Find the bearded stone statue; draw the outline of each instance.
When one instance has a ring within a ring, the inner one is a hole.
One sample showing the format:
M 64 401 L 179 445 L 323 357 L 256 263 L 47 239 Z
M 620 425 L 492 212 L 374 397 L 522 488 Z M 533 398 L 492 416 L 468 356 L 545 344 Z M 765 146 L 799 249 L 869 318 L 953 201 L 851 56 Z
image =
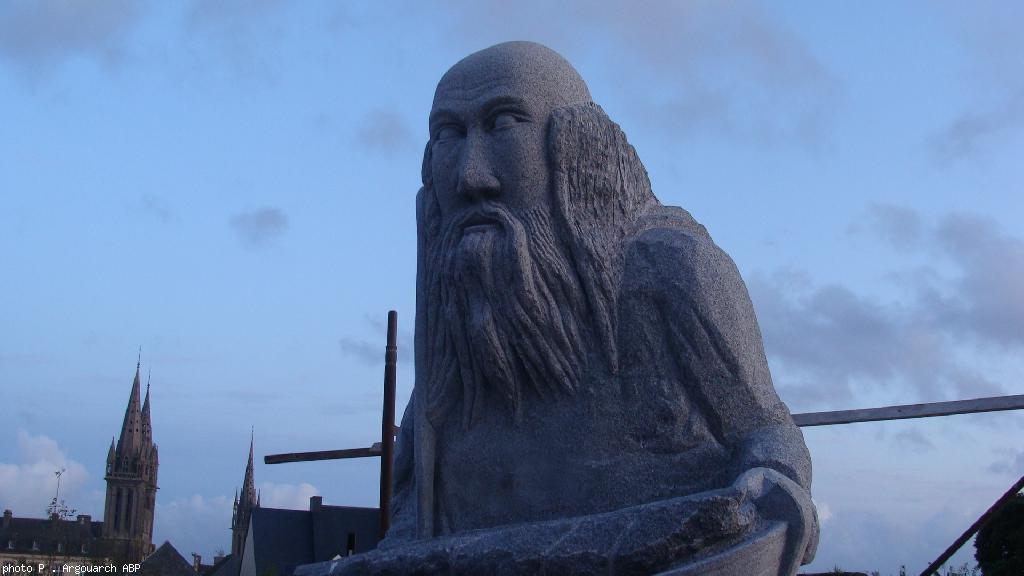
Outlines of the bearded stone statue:
M 592 101 L 587 86 L 572 66 L 552 50 L 534 43 L 512 41 L 474 53 L 451 67 L 436 87 L 417 203 L 418 257 L 414 391 L 397 441 L 391 530 L 378 550 L 340 562 L 305 567 L 304 574 L 653 574 L 790 575 L 813 557 L 819 529 L 810 495 L 811 463 L 802 435 L 774 390 L 751 300 L 734 264 L 685 209 L 661 205 L 653 195 L 646 171 L 620 128 Z

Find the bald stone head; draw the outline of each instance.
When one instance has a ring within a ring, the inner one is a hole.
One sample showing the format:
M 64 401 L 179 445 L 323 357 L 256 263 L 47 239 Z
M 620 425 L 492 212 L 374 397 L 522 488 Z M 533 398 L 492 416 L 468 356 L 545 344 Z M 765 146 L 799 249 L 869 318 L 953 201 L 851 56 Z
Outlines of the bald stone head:
M 534 208 L 547 201 L 550 182 L 547 153 L 547 129 L 552 110 L 565 105 L 591 101 L 589 90 L 581 77 L 567 61 L 551 49 L 532 42 L 507 42 L 476 52 L 456 63 L 441 79 L 436 89 L 430 116 L 429 172 L 442 217 L 453 217 L 479 208 L 482 204 L 495 203 L 516 211 Z
M 537 104 L 551 108 L 568 104 L 591 101 L 590 93 L 584 81 L 570 63 L 554 51 L 538 43 L 523 41 L 516 41 L 498 44 L 471 54 L 458 62 L 442 77 L 435 92 L 433 105 L 436 110 L 439 103 L 449 96 L 450 90 L 467 91 L 486 89 L 488 84 L 499 81 L 508 88 L 516 91 L 523 97 L 532 100 Z

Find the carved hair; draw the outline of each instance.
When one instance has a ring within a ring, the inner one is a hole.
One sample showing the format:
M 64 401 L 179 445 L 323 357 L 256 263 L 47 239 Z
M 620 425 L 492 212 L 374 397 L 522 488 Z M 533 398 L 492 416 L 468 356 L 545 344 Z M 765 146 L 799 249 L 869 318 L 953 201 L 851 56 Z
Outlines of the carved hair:
M 618 354 L 616 342 L 618 294 L 624 262 L 623 241 L 643 211 L 656 203 L 647 173 L 635 150 L 628 142 L 620 127 L 610 119 L 598 105 L 591 102 L 558 108 L 553 112 L 549 127 L 549 154 L 552 165 L 556 215 L 560 216 L 572 242 L 571 248 L 577 271 L 582 282 L 609 368 L 613 374 L 618 371 Z

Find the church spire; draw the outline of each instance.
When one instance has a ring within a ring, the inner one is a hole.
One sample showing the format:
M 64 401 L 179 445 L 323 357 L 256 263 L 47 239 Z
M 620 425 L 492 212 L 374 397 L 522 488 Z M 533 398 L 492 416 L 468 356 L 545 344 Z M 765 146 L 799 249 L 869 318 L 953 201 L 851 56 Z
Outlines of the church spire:
M 243 482 L 241 501 L 246 507 L 251 507 L 256 503 L 256 498 L 254 480 L 254 433 L 251 433 L 250 446 L 247 465 Z
M 236 498 L 232 520 L 232 554 L 241 554 L 253 509 L 259 506 L 260 497 L 256 492 L 254 480 L 254 433 L 251 433 L 248 459 L 242 488 L 240 493 L 236 492 Z
M 115 439 L 112 435 L 111 443 L 108 451 L 107 460 L 107 474 L 112 473 L 115 462 Z
M 141 446 L 141 423 L 142 417 L 140 403 L 141 390 L 140 375 L 141 358 L 140 357 L 137 367 L 128 404 L 125 413 L 120 436 L 116 449 L 119 454 L 128 454 L 136 452 Z
M 152 432 L 150 410 L 150 388 L 151 370 L 149 370 L 147 377 L 147 385 L 145 397 L 142 408 L 141 415 L 141 424 L 143 440 L 143 445 L 147 446 L 151 443 L 152 437 Z
M 152 441 L 152 432 L 150 424 L 150 399 L 148 381 L 144 405 L 141 396 L 141 348 L 119 438 L 113 439 L 107 457 L 107 472 L 105 476 L 107 487 L 104 509 L 104 519 L 101 532 L 104 539 L 116 540 L 126 557 L 141 559 L 153 551 L 152 532 L 157 487 L 158 463 L 157 447 Z

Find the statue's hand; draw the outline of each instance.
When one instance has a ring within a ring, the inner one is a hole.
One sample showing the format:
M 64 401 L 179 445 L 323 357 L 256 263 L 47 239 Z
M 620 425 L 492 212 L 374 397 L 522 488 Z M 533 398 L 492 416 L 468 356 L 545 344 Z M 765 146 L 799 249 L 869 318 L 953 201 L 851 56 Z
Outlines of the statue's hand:
M 818 524 L 816 511 L 808 491 L 786 476 L 770 468 L 758 467 L 747 470 L 734 481 L 732 487 L 740 492 L 746 501 L 754 505 L 760 516 L 766 519 L 787 522 L 787 548 L 788 570 L 781 573 L 788 574 L 795 573 L 799 564 L 805 564 L 812 561 L 817 547 L 818 535 Z

